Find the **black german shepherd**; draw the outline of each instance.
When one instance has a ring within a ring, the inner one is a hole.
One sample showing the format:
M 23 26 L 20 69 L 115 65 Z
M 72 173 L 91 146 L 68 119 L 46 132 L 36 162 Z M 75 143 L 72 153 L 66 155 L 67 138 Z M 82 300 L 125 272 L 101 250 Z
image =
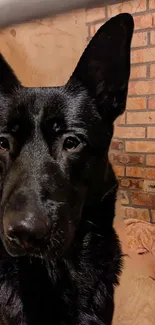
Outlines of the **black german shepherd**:
M 133 18 L 128 14 L 120 14 L 110 20 L 103 26 L 99 30 L 86 49 L 70 79 L 65 86 L 53 88 L 26 88 L 22 86 L 5 60 L 0 55 L 0 191 L 1 195 L 0 208 L 0 320 L 3 325 L 111 325 L 114 308 L 114 288 L 117 283 L 122 261 L 120 244 L 113 228 L 113 220 L 115 212 L 115 202 L 117 190 L 117 182 L 111 165 L 108 159 L 108 152 L 113 132 L 113 123 L 117 116 L 124 112 L 126 103 L 130 70 L 130 48 L 133 31 Z

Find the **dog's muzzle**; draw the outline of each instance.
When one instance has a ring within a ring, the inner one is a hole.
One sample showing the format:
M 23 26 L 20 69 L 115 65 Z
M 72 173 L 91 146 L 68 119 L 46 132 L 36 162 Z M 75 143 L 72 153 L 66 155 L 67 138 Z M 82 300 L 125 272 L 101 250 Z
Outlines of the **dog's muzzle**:
M 49 231 L 49 225 L 48 218 L 40 216 L 38 211 L 32 212 L 24 212 L 10 211 L 6 211 L 3 220 L 4 235 L 6 246 L 6 248 L 11 255 L 25 255 L 27 252 L 32 251 L 41 245 L 45 240 L 48 235 Z

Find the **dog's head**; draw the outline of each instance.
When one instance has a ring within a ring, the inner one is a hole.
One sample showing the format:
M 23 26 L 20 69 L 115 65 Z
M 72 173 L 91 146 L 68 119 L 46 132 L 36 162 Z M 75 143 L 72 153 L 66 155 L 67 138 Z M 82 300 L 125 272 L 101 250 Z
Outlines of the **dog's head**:
M 13 256 L 29 254 L 46 254 L 54 257 L 63 253 L 71 243 L 82 214 L 84 206 L 95 197 L 96 189 L 101 194 L 108 161 L 108 151 L 113 132 L 113 122 L 125 109 L 130 69 L 130 47 L 133 30 L 133 18 L 126 13 L 115 17 L 102 26 L 90 43 L 81 58 L 72 76 L 65 86 L 53 88 L 26 88 L 22 86 L 5 60 L 0 56 L 0 183 L 1 187 L 0 220 L 0 235 L 6 250 Z M 101 184 L 97 183 L 99 179 L 98 175 L 101 175 Z

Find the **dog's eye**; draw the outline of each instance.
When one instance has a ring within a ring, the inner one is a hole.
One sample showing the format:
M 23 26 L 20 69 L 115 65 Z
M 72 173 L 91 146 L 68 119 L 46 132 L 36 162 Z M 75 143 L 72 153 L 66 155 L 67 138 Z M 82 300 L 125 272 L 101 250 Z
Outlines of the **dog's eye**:
M 73 137 L 69 136 L 71 137 L 66 138 L 63 145 L 63 148 L 68 151 L 72 151 L 76 149 L 80 144 L 80 142 L 77 138 Z
M 0 137 L 0 150 L 9 150 L 10 148 L 9 142 L 7 138 L 3 137 Z

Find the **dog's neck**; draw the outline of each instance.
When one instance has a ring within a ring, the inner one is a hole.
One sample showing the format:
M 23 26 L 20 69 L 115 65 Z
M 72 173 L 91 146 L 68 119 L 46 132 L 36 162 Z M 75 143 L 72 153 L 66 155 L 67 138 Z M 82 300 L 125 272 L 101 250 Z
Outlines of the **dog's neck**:
M 74 239 L 72 244 L 66 255 L 67 259 L 71 257 L 76 263 L 77 258 L 83 249 L 83 245 L 84 247 L 87 242 L 87 248 L 91 250 L 95 246 L 100 245 L 101 238 L 104 238 L 105 243 L 109 241 L 109 237 L 107 238 L 109 232 L 113 238 L 113 231 L 110 230 L 113 226 L 113 222 L 115 215 L 115 205 L 117 196 L 117 192 L 118 184 L 113 170 L 111 165 L 108 160 L 107 164 L 106 169 L 102 167 L 101 169 L 99 168 L 96 173 L 96 177 L 93 177 L 92 181 L 92 185 L 89 190 L 85 204 L 83 208 L 82 217 Z M 93 234 L 95 236 L 95 244 L 89 244 L 89 237 L 94 238 L 90 236 Z
M 85 220 L 88 219 L 92 222 L 101 227 L 101 226 L 105 225 L 106 227 L 108 226 L 112 226 L 115 212 L 115 203 L 117 194 L 118 184 L 118 183 L 111 165 L 108 160 L 108 162 L 106 168 L 106 172 L 105 174 L 105 169 L 103 169 L 103 167 L 97 172 L 96 177 L 93 181 L 91 188 L 89 190 L 86 202 L 84 206 L 83 213 L 83 217 Z

